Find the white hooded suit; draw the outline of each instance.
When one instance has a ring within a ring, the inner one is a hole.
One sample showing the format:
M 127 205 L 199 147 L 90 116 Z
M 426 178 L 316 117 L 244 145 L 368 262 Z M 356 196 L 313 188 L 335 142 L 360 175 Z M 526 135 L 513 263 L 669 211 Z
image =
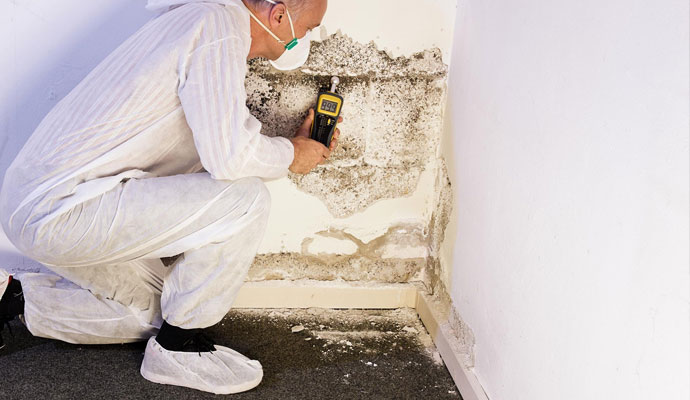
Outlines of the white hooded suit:
M 162 13 L 137 31 L 104 60 L 47 114 L 7 170 L 0 197 L 0 220 L 7 235 L 19 250 L 77 285 L 63 286 L 56 275 L 26 273 L 19 276 L 25 291 L 25 321 L 32 334 L 77 343 L 120 343 L 146 339 L 156 333 L 163 320 L 183 328 L 204 328 L 219 322 L 230 308 L 252 262 L 266 228 L 271 198 L 261 178 L 285 177 L 295 154 L 291 141 L 285 138 L 260 135 L 261 124 L 247 111 L 244 82 L 251 39 L 249 12 L 239 0 L 211 1 L 151 0 L 146 8 Z M 168 268 L 160 258 L 183 254 Z

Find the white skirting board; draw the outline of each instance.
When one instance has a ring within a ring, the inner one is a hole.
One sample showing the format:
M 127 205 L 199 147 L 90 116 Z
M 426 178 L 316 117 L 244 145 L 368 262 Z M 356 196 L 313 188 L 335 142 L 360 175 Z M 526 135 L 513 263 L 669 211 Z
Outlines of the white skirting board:
M 344 308 L 389 309 L 404 307 L 414 307 L 432 339 L 464 400 L 488 400 L 488 397 L 472 371 L 464 367 L 458 355 L 453 352 L 451 344 L 455 339 L 451 332 L 447 321 L 440 321 L 439 314 L 433 307 L 422 287 L 410 283 L 392 284 L 367 283 L 340 281 L 316 281 L 312 280 L 290 281 L 277 280 L 273 281 L 246 282 L 241 288 L 231 308 L 233 308 Z

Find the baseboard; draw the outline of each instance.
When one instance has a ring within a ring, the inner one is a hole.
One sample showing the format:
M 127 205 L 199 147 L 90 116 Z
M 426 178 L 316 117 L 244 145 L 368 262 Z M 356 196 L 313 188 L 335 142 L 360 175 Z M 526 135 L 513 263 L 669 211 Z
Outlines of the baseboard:
M 342 281 L 319 281 L 311 280 L 291 281 L 278 280 L 274 281 L 246 282 L 241 288 L 232 307 L 238 308 L 350 308 L 385 309 L 405 307 L 414 307 L 426 328 L 449 371 L 464 400 L 489 400 L 473 372 L 465 367 L 453 348 L 452 343 L 456 340 L 447 322 L 434 307 L 423 286 L 410 283 L 392 284 L 366 283 Z
M 410 284 L 387 284 L 365 283 L 342 281 L 321 281 L 309 280 L 291 281 L 277 280 L 272 281 L 246 282 L 241 288 L 232 306 L 234 308 L 306 308 L 310 307 L 329 308 L 361 308 L 388 309 L 404 307 L 415 307 L 417 292 L 415 287 Z
M 418 289 L 417 296 L 416 310 L 420 318 L 431 336 L 433 341 L 462 396 L 464 400 L 488 400 L 488 397 L 484 391 L 475 374 L 464 366 L 457 354 L 453 349 L 452 342 L 457 340 L 452 333 L 450 326 L 447 320 L 443 320 L 439 313 L 434 310 L 433 304 L 428 296 L 422 289 Z

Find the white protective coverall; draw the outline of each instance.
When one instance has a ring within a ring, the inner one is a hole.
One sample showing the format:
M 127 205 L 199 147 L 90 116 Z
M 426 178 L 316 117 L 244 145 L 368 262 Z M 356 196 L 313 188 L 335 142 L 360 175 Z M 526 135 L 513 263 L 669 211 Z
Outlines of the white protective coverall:
M 18 249 L 60 275 L 27 272 L 16 277 L 21 280 L 25 296 L 25 322 L 32 335 L 85 344 L 119 343 L 143 340 L 157 333 L 163 318 L 171 324 L 187 329 L 208 327 L 220 321 L 229 309 L 248 271 L 265 232 L 271 197 L 261 178 L 271 179 L 286 176 L 295 153 L 290 139 L 260 135 L 261 124 L 247 109 L 244 82 L 251 39 L 249 12 L 240 1 L 149 0 L 148 9 L 161 12 L 118 47 L 46 115 L 7 170 L 0 195 L 0 218 L 6 234 Z M 160 258 L 183 254 L 168 268 Z

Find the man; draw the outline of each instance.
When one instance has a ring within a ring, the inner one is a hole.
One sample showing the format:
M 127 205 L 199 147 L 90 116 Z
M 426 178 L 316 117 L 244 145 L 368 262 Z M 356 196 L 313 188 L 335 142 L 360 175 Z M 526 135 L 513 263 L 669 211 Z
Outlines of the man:
M 263 375 L 261 364 L 227 347 L 217 345 L 202 331 L 225 317 L 247 273 L 265 231 L 271 198 L 262 180 L 283 177 L 289 170 L 303 175 L 327 160 L 337 144 L 338 130 L 329 148 L 308 138 L 313 109 L 293 138 L 261 136 L 261 124 L 247 111 L 244 84 L 248 58 L 266 57 L 279 69 L 294 68 L 305 61 L 309 46 L 308 31 L 319 26 L 327 7 L 327 0 L 149 0 L 148 9 L 161 12 L 108 56 L 47 115 L 8 168 L 0 195 L 0 217 L 5 232 L 19 250 L 70 281 L 51 274 L 23 274 L 19 281 L 0 269 L 0 325 L 19 316 L 33 335 L 82 344 L 121 343 L 148 339 L 140 374 L 150 381 L 185 386 L 219 394 L 242 392 L 258 385 Z M 179 255 L 168 267 L 162 262 Z

